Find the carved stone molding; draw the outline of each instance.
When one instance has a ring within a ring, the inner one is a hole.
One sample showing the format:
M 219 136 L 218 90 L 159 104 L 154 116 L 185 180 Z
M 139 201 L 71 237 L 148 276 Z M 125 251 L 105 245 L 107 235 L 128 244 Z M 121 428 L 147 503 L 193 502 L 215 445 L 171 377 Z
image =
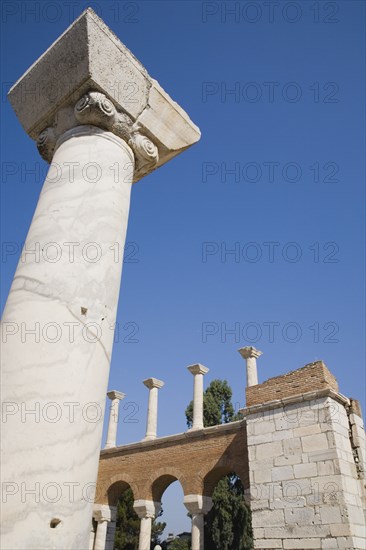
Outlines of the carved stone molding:
M 100 128 L 113 133 L 124 140 L 131 148 L 134 152 L 136 164 L 135 169 L 135 181 L 140 178 L 140 173 L 149 171 L 155 167 L 159 160 L 159 154 L 158 147 L 145 135 L 141 131 L 141 126 L 137 123 L 134 124 L 131 118 L 126 113 L 118 111 L 112 101 L 104 94 L 100 92 L 91 90 L 82 96 L 76 103 L 73 109 L 73 116 L 68 126 L 69 130 L 72 126 L 85 125 L 96 126 Z M 45 128 L 39 135 L 37 142 L 37 146 L 41 155 L 47 162 L 51 162 L 57 143 L 63 132 L 58 131 L 58 125 L 56 121 L 54 126 Z

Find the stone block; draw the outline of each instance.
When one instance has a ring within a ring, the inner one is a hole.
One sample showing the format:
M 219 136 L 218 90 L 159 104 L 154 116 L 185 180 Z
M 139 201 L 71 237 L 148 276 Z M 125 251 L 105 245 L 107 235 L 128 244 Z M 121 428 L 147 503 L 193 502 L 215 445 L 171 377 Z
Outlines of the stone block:
M 272 478 L 271 474 L 272 470 L 270 469 L 260 469 L 254 471 L 254 479 L 255 483 L 262 483 L 271 482 Z
M 283 549 L 294 550 L 296 549 L 303 550 L 309 549 L 314 550 L 321 549 L 321 539 L 317 538 L 313 538 L 309 539 L 286 539 L 282 542 L 284 543 Z
M 285 509 L 285 518 L 286 524 L 306 525 L 313 524 L 315 512 L 313 507 L 308 507 L 306 508 L 301 508 Z
M 259 511 L 255 512 L 252 516 L 252 523 L 253 527 L 272 527 L 283 526 L 285 525 L 284 514 L 283 510 L 270 510 L 268 511 Z
M 321 522 L 324 524 L 331 524 L 342 523 L 342 518 L 339 506 L 335 505 L 336 506 L 320 506 L 320 512 Z
M 327 460 L 325 461 L 321 461 L 317 462 L 317 467 L 319 475 L 325 476 L 328 475 L 332 475 L 335 473 L 334 464 L 332 460 Z
M 283 442 L 284 454 L 285 456 L 289 455 L 298 454 L 300 455 L 302 451 L 301 440 L 299 437 L 293 437 L 292 439 L 286 440 Z
M 297 464 L 302 463 L 302 459 L 301 455 L 296 454 L 290 455 L 285 454 L 285 456 L 276 457 L 274 460 L 274 466 L 284 466 Z
M 308 478 L 317 476 L 317 467 L 316 463 L 305 463 L 307 464 L 302 464 L 294 465 L 293 469 L 294 471 L 295 478 Z
M 280 467 L 274 467 L 272 470 L 272 481 L 284 481 L 294 479 L 294 474 L 293 467 L 291 466 L 282 466 Z
M 338 546 L 337 539 L 333 538 L 328 538 L 321 541 L 322 546 L 320 547 L 323 549 L 331 550 L 335 550 L 339 548 Z
M 270 457 L 274 458 L 283 454 L 283 449 L 281 440 L 276 442 L 266 443 L 258 445 L 256 449 L 256 456 L 257 460 L 261 460 L 266 459 Z
M 264 540 L 255 540 L 254 543 L 254 548 L 257 549 L 281 549 L 283 548 L 282 541 L 279 539 L 266 539 Z
M 320 451 L 328 449 L 328 441 L 325 433 L 319 433 L 321 434 L 309 435 L 301 437 L 303 451 L 306 452 Z
M 317 434 L 322 432 L 321 431 L 320 426 L 317 424 L 311 424 L 313 425 L 302 426 L 294 428 L 294 436 L 298 436 L 298 437 Z

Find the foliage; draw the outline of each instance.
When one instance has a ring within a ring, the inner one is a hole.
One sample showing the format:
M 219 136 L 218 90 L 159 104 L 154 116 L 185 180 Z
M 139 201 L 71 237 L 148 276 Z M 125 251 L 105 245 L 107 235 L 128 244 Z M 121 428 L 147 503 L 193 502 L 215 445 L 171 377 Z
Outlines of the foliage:
M 205 550 L 250 550 L 252 547 L 252 535 L 250 511 L 245 502 L 243 486 L 239 478 L 234 474 L 230 474 L 221 479 L 218 483 L 213 494 L 213 506 L 206 519 L 205 532 Z
M 205 550 L 250 550 L 252 546 L 252 531 L 250 510 L 245 502 L 243 486 L 239 478 L 233 473 L 225 476 L 218 482 L 212 495 L 213 506 L 206 518 L 205 529 Z M 232 403 L 232 391 L 226 380 L 213 380 L 204 393 L 203 400 L 204 427 L 208 427 L 241 419 L 242 415 L 235 412 Z M 193 417 L 193 402 L 191 402 L 186 409 L 187 426 L 191 428 Z
M 191 547 L 188 540 L 186 539 L 180 538 L 176 538 L 173 542 L 169 544 L 169 550 L 190 550 Z
M 137 550 L 138 548 L 140 525 L 140 520 L 135 512 L 133 508 L 134 497 L 131 489 L 129 489 L 124 492 L 119 500 L 117 508 L 116 531 L 115 535 L 114 550 Z M 160 537 L 167 524 L 154 520 L 152 527 L 152 540 L 151 549 L 160 542 L 159 536 Z M 159 517 L 162 513 L 162 510 L 159 515 Z
M 211 383 L 204 393 L 203 403 L 204 419 L 204 425 L 205 427 L 217 425 L 230 422 L 241 419 L 242 417 L 240 413 L 235 413 L 232 403 L 232 391 L 226 380 L 221 380 L 215 379 Z M 192 400 L 185 411 L 188 427 L 192 427 L 193 415 L 193 401 Z

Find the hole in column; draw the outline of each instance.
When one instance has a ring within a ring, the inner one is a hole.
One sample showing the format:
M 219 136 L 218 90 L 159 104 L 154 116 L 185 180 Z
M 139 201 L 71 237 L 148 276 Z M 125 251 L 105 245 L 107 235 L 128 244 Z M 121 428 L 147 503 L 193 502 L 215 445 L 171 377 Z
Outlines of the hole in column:
M 50 522 L 50 528 L 54 529 L 55 528 L 61 523 L 61 520 L 57 518 L 53 518 Z
M 87 312 L 87 308 L 83 307 L 81 307 L 81 315 L 82 315 L 86 316 Z

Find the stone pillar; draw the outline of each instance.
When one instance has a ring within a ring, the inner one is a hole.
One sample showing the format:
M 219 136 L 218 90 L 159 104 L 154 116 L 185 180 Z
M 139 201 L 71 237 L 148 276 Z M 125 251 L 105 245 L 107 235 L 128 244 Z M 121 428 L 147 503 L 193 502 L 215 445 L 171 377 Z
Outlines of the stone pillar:
M 295 371 L 273 378 L 248 390 L 247 398 L 248 407 L 242 410 L 246 420 L 250 492 L 254 548 L 312 548 L 351 548 L 355 550 L 365 550 L 365 518 L 361 507 L 365 495 L 364 480 L 354 453 L 354 439 L 351 428 L 351 402 L 338 391 L 338 386 L 334 377 L 322 362 L 318 361 Z
M 241 355 L 246 361 L 247 383 L 247 387 L 253 386 L 258 384 L 258 380 L 257 367 L 256 359 L 260 357 L 264 353 L 258 350 L 253 347 L 248 346 L 241 348 L 238 350 Z
M 108 427 L 107 438 L 105 449 L 112 448 L 116 446 L 116 441 L 118 424 L 119 412 L 119 403 L 125 396 L 125 394 L 117 391 L 113 390 L 107 393 L 107 395 L 111 401 L 109 421 Z
M 184 503 L 192 518 L 191 545 L 191 550 L 204 550 L 204 516 L 209 512 L 212 507 L 212 498 L 200 495 L 186 495 L 184 498 Z
M 29 231 L 4 312 L 1 368 L 3 408 L 1 474 L 2 487 L 6 494 L 2 504 L 2 549 L 83 550 L 88 547 L 93 503 L 92 488 L 96 482 L 106 394 L 114 333 L 129 209 L 131 185 L 178 154 L 199 139 L 199 132 L 185 113 L 148 74 L 144 68 L 92 10 L 87 9 L 9 91 L 9 98 L 22 125 L 31 138 L 37 141 L 39 152 L 51 165 Z
M 151 542 L 151 534 L 152 522 L 155 517 L 159 514 L 161 508 L 161 504 L 153 501 L 147 500 L 138 500 L 134 502 L 134 509 L 136 513 L 140 519 L 140 528 L 139 543 L 138 550 L 150 550 Z
M 203 375 L 210 371 L 208 368 L 200 364 L 197 364 L 186 367 L 194 376 L 194 385 L 193 408 L 193 423 L 191 429 L 192 430 L 202 429 L 204 427 L 203 420 Z
M 94 550 L 106 550 L 106 539 L 108 524 L 111 520 L 111 512 L 109 506 L 105 505 L 96 505 L 96 509 L 94 511 L 93 516 L 97 524 L 94 546 Z
M 144 440 L 149 440 L 156 439 L 157 435 L 157 426 L 158 404 L 158 389 L 164 386 L 164 382 L 155 378 L 150 378 L 143 381 L 143 383 L 149 390 L 148 408 L 147 419 L 147 423 L 146 434 Z

